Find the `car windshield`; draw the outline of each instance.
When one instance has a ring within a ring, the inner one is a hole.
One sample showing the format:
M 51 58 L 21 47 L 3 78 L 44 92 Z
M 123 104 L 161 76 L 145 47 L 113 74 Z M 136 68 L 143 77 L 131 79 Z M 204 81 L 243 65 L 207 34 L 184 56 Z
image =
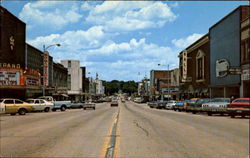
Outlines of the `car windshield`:
M 3 99 L 0 99 L 0 103 L 4 101 Z

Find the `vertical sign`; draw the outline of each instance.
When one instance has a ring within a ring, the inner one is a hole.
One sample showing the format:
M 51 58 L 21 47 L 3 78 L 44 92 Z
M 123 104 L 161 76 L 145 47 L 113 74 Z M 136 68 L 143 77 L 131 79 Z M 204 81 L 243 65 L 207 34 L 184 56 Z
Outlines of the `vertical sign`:
M 44 68 L 43 79 L 44 83 L 43 81 L 44 86 L 48 86 L 49 77 L 48 79 L 49 75 L 49 56 L 48 52 L 44 52 L 44 60 L 43 64 Z
M 182 74 L 183 74 L 182 79 L 185 80 L 187 79 L 187 51 L 184 51 L 182 55 L 182 61 L 183 59 L 182 63 L 183 61 L 182 65 L 183 63 Z

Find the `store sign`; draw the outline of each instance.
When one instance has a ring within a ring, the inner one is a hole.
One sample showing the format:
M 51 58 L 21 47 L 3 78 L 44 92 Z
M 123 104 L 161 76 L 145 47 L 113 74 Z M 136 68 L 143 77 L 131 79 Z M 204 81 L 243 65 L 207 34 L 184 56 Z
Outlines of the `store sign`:
M 26 78 L 26 86 L 39 86 L 40 85 L 40 81 L 39 78 L 27 77 Z
M 0 68 L 14 69 L 20 69 L 20 64 L 16 64 L 4 63 L 0 63 Z
M 43 79 L 44 83 L 43 81 L 44 86 L 48 86 L 49 80 L 49 55 L 46 51 L 44 54 L 44 60 L 43 64 L 44 68 Z
M 182 54 L 182 66 L 183 64 L 182 71 L 182 79 L 185 80 L 187 79 L 187 58 L 188 60 L 187 55 L 187 51 L 184 51 Z
M 0 85 L 3 86 L 13 86 L 20 85 L 20 72 L 12 71 L 6 71 L 0 70 Z
M 241 80 L 245 81 L 245 80 L 249 81 L 250 79 L 250 69 L 247 69 L 242 71 Z
M 27 69 L 24 71 L 25 81 L 25 85 L 28 86 L 40 86 L 40 74 L 38 70 L 31 69 Z
M 167 92 L 174 93 L 179 92 L 179 88 L 162 88 L 161 90 L 164 94 L 164 92 L 167 93 Z
M 220 59 L 216 61 L 216 77 L 224 77 L 228 75 L 229 66 L 229 62 L 225 59 Z

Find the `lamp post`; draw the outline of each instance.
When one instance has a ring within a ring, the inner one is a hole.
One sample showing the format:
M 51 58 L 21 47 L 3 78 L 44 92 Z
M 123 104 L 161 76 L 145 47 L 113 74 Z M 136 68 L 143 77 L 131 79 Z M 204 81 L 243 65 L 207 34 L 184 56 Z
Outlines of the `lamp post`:
M 44 52 L 43 57 L 43 76 L 41 76 L 43 79 L 43 96 L 45 96 L 45 86 L 46 88 L 45 78 L 47 81 L 47 76 L 49 72 L 46 72 L 46 68 L 47 68 L 49 64 L 48 65 L 49 61 L 49 54 L 47 50 L 49 48 L 53 46 L 58 46 L 58 47 L 62 45 L 58 43 L 59 44 L 53 44 L 46 47 L 45 46 L 44 44 L 43 47 L 43 54 Z M 53 66 L 52 67 L 53 69 Z
M 169 68 L 169 64 L 167 65 L 158 64 L 158 66 L 167 66 L 168 67 L 167 71 L 168 70 L 168 99 L 169 101 L 170 93 L 170 81 L 171 80 Z M 169 77 L 170 79 L 169 81 Z

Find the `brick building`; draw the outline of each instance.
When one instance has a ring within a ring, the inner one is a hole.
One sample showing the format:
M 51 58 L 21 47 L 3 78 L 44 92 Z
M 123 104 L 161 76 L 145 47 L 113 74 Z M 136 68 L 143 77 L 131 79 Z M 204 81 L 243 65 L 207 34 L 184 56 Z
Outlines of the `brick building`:
M 181 98 L 183 99 L 195 97 L 208 97 L 209 95 L 208 87 L 209 83 L 209 58 L 210 54 L 209 47 L 209 38 L 208 34 L 206 34 L 188 47 L 179 54 L 180 63 L 179 67 L 180 71 L 180 80 Z

